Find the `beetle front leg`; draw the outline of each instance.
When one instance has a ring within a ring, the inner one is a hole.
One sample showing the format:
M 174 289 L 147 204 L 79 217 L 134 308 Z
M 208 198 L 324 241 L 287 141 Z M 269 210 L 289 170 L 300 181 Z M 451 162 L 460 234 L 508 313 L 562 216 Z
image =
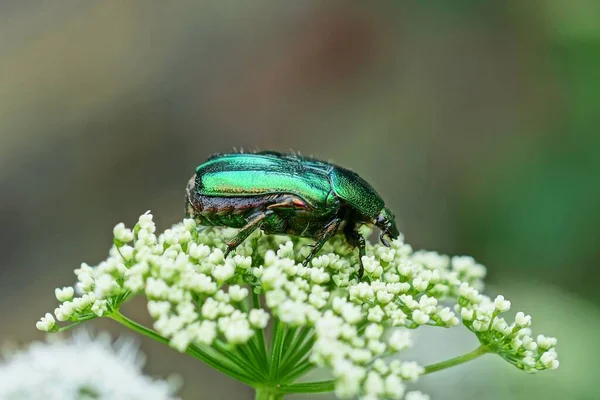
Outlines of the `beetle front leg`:
M 319 234 L 316 239 L 316 243 L 314 244 L 313 248 L 307 257 L 303 262 L 303 266 L 306 266 L 316 255 L 321 249 L 324 245 L 337 231 L 341 223 L 342 219 L 336 217 L 328 223 L 325 227 Z
M 251 234 L 257 229 L 261 226 L 265 218 L 273 214 L 273 210 L 267 210 L 256 215 L 242 228 L 241 228 L 236 237 L 231 240 L 227 243 L 227 249 L 224 254 L 224 257 L 226 257 L 236 248 Z
M 359 255 L 358 261 L 359 261 L 358 281 L 360 282 L 364 273 L 364 266 L 362 261 L 362 257 L 366 255 L 366 242 L 364 238 L 358 231 L 354 226 L 352 229 L 345 232 L 348 241 L 353 247 L 358 247 Z

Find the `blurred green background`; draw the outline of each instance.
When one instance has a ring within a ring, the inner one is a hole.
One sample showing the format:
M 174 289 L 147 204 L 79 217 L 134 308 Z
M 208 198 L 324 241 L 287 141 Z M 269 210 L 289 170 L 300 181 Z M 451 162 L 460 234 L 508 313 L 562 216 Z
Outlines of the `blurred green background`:
M 534 330 L 559 337 L 560 370 L 529 376 L 491 356 L 423 378 L 417 387 L 439 399 L 599 399 L 597 357 L 600 351 L 599 237 L 600 213 L 600 2 L 588 0 L 504 1 L 459 0 L 355 2 L 288 1 L 149 2 L 139 1 L 70 2 L 0 2 L 0 341 L 26 342 L 43 337 L 34 327 L 36 319 L 55 306 L 53 288 L 73 283 L 72 270 L 82 262 L 96 263 L 104 258 L 110 244 L 112 227 L 121 220 L 131 225 L 140 214 L 151 208 L 161 230 L 183 218 L 183 187 L 196 166 L 212 153 L 243 149 L 297 150 L 353 168 L 375 186 L 398 216 L 400 228 L 413 246 L 454 254 L 471 254 L 489 268 L 489 294 L 503 293 L 513 300 L 513 308 L 533 314 Z M 142 341 L 152 374 L 178 373 L 184 379 L 183 399 L 252 399 L 249 389 L 190 359 L 148 341 Z M 448 331 L 424 330 L 409 356 L 427 364 L 474 348 L 474 338 L 457 328 Z M 131 304 L 128 312 L 149 323 L 143 304 Z M 95 321 L 93 329 L 123 332 L 108 321 Z

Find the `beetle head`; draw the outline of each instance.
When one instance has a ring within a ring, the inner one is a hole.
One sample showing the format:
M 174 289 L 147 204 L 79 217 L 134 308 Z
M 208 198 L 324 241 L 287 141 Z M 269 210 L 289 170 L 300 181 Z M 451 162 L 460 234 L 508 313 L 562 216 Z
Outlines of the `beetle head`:
M 396 225 L 395 218 L 394 214 L 388 209 L 384 207 L 376 218 L 375 221 L 375 225 L 381 230 L 380 239 L 383 244 L 388 247 L 390 246 L 390 239 L 394 239 L 399 236 L 399 232 Z

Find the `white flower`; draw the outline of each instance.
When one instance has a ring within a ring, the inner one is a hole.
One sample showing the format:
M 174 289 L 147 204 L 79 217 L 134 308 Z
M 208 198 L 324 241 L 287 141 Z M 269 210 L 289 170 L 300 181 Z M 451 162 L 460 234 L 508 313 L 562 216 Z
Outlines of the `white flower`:
M 144 357 L 133 342 L 121 339 L 113 344 L 107 336 L 99 336 L 93 339 L 81 331 L 70 340 L 57 340 L 47 343 L 35 342 L 26 349 L 11 356 L 0 363 L 0 398 L 5 399 L 35 400 L 40 399 L 51 400 L 82 399 L 82 393 L 93 393 L 93 398 L 101 400 L 123 399 L 174 400 L 176 387 L 166 381 L 156 380 L 143 375 Z
M 62 289 L 60 288 L 56 288 L 55 291 L 55 295 L 58 301 L 63 302 L 72 299 L 74 294 L 74 288 L 72 287 L 63 287 Z
M 368 318 L 367 316 L 368 321 L 373 322 L 381 322 L 385 315 L 383 310 L 382 309 L 378 304 L 377 306 L 369 309 L 368 314 Z
M 399 372 L 403 379 L 411 381 L 416 381 L 420 375 L 424 374 L 424 368 L 419 365 L 415 362 L 405 362 L 401 364 Z
M 155 226 L 153 220 L 153 216 L 150 211 L 149 209 L 148 211 L 138 218 L 138 226 L 143 230 L 147 231 L 151 233 L 155 232 Z
M 473 322 L 473 327 L 476 331 L 480 332 L 484 332 L 489 330 L 489 322 L 484 320 L 476 320 L 474 321 Z
M 401 398 L 405 391 L 405 387 L 400 378 L 391 374 L 386 377 L 384 381 L 385 389 L 385 394 L 390 397 L 395 399 L 396 398 Z
M 430 321 L 430 315 L 426 314 L 420 310 L 417 310 L 413 311 L 412 316 L 413 321 L 420 325 L 423 325 Z
M 411 335 L 410 331 L 403 329 L 396 329 L 392 334 L 388 340 L 388 343 L 391 349 L 395 351 L 399 351 L 403 350 L 412 346 L 412 342 Z
M 497 331 L 505 335 L 509 335 L 511 333 L 512 329 L 511 329 L 503 318 L 496 318 L 492 324 L 492 328 Z
M 210 320 L 212 320 L 216 319 L 219 315 L 219 304 L 221 304 L 213 299 L 214 298 L 208 297 L 202 306 L 201 310 L 202 316 Z
M 194 338 L 190 331 L 186 329 L 175 332 L 170 341 L 170 345 L 174 348 L 180 352 L 185 352 L 185 351 Z
M 236 302 L 240 302 L 242 301 L 248 296 L 249 292 L 247 288 L 243 288 L 238 285 L 234 285 L 229 288 L 228 294 L 230 295 L 232 301 Z
M 557 339 L 553 337 L 547 337 L 543 335 L 538 335 L 537 338 L 537 344 L 540 349 L 548 350 L 556 346 L 557 344 Z
M 94 302 L 91 308 L 91 311 L 98 316 L 101 317 L 108 309 L 107 305 L 107 301 L 102 299 L 99 299 Z
M 541 355 L 540 360 L 545 367 L 549 369 L 555 369 L 559 367 L 559 362 L 556 358 L 556 353 L 553 351 L 548 351 L 544 353 Z
M 249 313 L 249 321 L 251 325 L 255 328 L 259 329 L 263 329 L 267 326 L 269 319 L 269 314 L 262 309 L 252 309 Z
M 537 350 L 537 344 L 533 339 L 532 337 L 525 335 L 522 340 L 522 345 L 525 349 L 529 351 L 533 351 Z
M 66 321 L 70 319 L 73 315 L 75 312 L 75 307 L 73 302 L 65 301 L 65 302 L 61 304 L 58 308 L 54 310 L 54 316 L 55 314 L 57 320 L 60 321 Z M 47 314 L 46 317 L 47 319 Z
M 377 292 L 377 300 L 380 304 L 384 305 L 388 303 L 393 300 L 394 296 L 394 294 L 387 292 L 382 290 L 382 291 Z
M 429 400 L 430 398 L 429 396 L 424 394 L 419 391 L 413 391 L 408 393 L 407 393 L 404 399 L 407 400 Z
M 420 277 L 415 277 L 412 282 L 412 286 L 418 291 L 422 291 L 426 290 L 429 284 L 429 281 L 424 280 Z
M 219 319 L 217 324 L 219 329 L 224 335 L 228 342 L 234 344 L 240 344 L 245 343 L 254 335 L 254 331 L 250 328 L 250 324 L 244 314 L 236 310 L 231 316 L 224 317 Z
M 169 291 L 169 287 L 166 282 L 160 279 L 156 279 L 151 277 L 147 280 L 146 287 L 146 293 L 150 298 L 161 299 L 166 299 L 168 295 Z
M 385 389 L 384 382 L 380 375 L 374 372 L 370 372 L 367 376 L 365 381 L 364 386 L 366 393 L 373 395 L 378 395 L 383 393 Z
M 373 323 L 368 325 L 365 331 L 365 337 L 369 339 L 379 339 L 383 333 L 383 326 L 376 324 Z
M 206 320 L 199 323 L 195 323 L 188 326 L 188 330 L 194 333 L 195 341 L 208 345 L 211 345 L 217 336 L 217 324 L 212 321 L 206 321 Z
M 531 316 L 527 315 L 526 315 L 522 312 L 518 312 L 515 317 L 515 322 L 518 326 L 523 327 L 527 327 L 531 325 Z
M 125 227 L 124 223 L 119 223 L 114 227 L 113 232 L 114 238 L 123 243 L 127 243 L 132 241 L 134 237 L 133 232 L 129 229 L 125 228 Z
M 225 264 L 215 266 L 212 271 L 212 276 L 219 282 L 224 282 L 233 277 L 235 273 L 235 265 L 231 262 L 225 262 Z
M 189 255 L 193 258 L 197 260 L 202 260 L 207 257 L 210 253 L 211 252 L 210 247 L 202 244 L 191 243 L 188 250 Z
M 494 301 L 494 305 L 496 310 L 500 312 L 504 312 L 509 310 L 511 305 L 510 301 L 506 300 L 505 300 L 504 296 L 500 295 L 499 294 Z
M 40 319 L 36 324 L 36 328 L 39 330 L 48 332 L 52 330 L 56 325 L 56 322 L 52 314 L 46 312 L 45 316 Z
M 171 309 L 171 303 L 167 301 L 149 301 L 147 305 L 148 311 L 151 316 L 156 319 L 160 317 L 169 313 Z

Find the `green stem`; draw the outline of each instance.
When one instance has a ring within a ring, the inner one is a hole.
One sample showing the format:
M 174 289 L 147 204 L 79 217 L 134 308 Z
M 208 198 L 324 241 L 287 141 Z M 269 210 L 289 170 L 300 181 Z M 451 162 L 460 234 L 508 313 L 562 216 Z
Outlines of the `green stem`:
M 269 367 L 269 362 L 266 342 L 265 333 L 263 329 L 259 329 L 251 340 L 255 341 L 263 363 L 265 368 L 268 369 Z M 257 309 L 261 309 L 262 307 L 259 294 L 255 293 L 252 289 L 252 294 L 253 308 Z
M 240 353 L 228 347 L 226 344 L 216 340 L 213 344 L 213 348 L 223 357 L 229 360 L 232 364 L 237 365 L 243 369 L 246 373 L 256 381 L 264 381 L 264 377 L 263 377 L 261 372 L 255 368 L 255 364 L 252 363 L 252 360 L 248 360 Z
M 334 390 L 334 383 L 333 379 L 328 381 L 312 382 L 299 383 L 295 384 L 283 385 L 280 387 L 280 391 L 284 393 L 313 393 L 330 392 Z
M 56 332 L 64 332 L 73 328 L 77 326 L 86 321 L 97 318 L 95 315 L 93 316 L 82 318 L 74 322 L 73 323 L 59 328 Z
M 295 369 L 300 361 L 305 358 L 314 344 L 314 339 L 315 333 L 311 330 L 305 332 L 301 338 L 297 347 L 292 356 L 287 358 L 283 364 L 281 368 L 281 374 L 285 377 L 286 381 L 290 381 L 288 377 L 290 370 Z
M 274 320 L 272 343 L 271 350 L 270 373 L 270 382 L 278 382 L 280 370 L 280 363 L 281 359 L 282 347 L 285 337 L 286 331 L 286 326 L 277 319 Z
M 169 340 L 156 332 L 128 318 L 119 312 L 117 311 L 109 315 L 110 318 L 131 329 L 135 331 L 159 342 L 165 344 L 169 345 Z
M 307 328 L 299 327 L 294 329 L 293 335 L 288 335 L 284 344 L 284 353 L 282 356 L 281 364 L 282 366 L 281 368 L 283 372 L 291 359 L 292 361 L 297 353 L 301 351 L 305 354 L 310 348 L 307 350 L 302 350 L 302 345 L 309 331 Z M 288 337 L 290 338 L 288 341 Z
M 470 361 L 479 357 L 489 352 L 488 348 L 484 345 L 480 345 L 479 347 L 472 351 L 468 353 L 437 363 L 426 366 L 424 374 L 435 372 L 448 368 Z
M 275 389 L 267 388 L 256 388 L 255 400 L 279 400 L 283 399 L 284 395 L 284 394 Z
M 281 385 L 279 389 L 280 393 L 311 393 L 330 392 L 334 390 L 335 381 L 331 380 L 326 381 L 310 382 Z M 470 361 L 490 352 L 486 346 L 483 345 L 468 353 L 437 363 L 426 366 L 424 374 L 427 374 L 448 368 Z
M 190 345 L 186 350 L 186 354 L 191 355 L 197 358 L 223 373 L 252 387 L 256 386 L 255 380 L 251 377 L 247 376 L 245 372 L 238 367 L 227 360 L 212 356 L 195 345 Z M 117 311 L 107 316 L 130 329 L 157 341 L 157 342 L 169 345 L 169 340 L 156 332 L 128 318 Z
M 285 382 L 291 382 L 301 377 L 310 371 L 310 370 L 315 368 L 315 365 L 308 360 L 307 356 L 303 361 L 297 364 L 292 370 L 287 373 L 285 378 Z

